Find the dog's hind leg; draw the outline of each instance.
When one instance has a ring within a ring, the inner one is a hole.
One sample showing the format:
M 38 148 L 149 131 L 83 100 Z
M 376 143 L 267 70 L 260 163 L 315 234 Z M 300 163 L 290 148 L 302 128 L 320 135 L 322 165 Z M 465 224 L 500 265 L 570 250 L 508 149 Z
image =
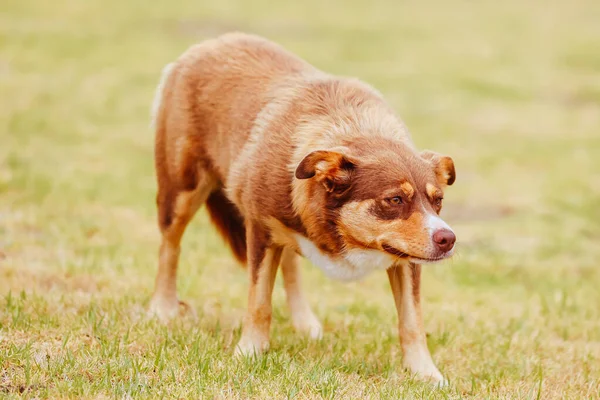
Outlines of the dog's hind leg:
M 165 322 L 171 319 L 177 315 L 181 305 L 193 313 L 192 309 L 185 303 L 178 300 L 176 289 L 176 281 L 181 239 L 188 224 L 199 208 L 206 200 L 214 188 L 213 180 L 206 173 L 198 173 L 197 178 L 197 183 L 195 188 L 191 190 L 180 190 L 173 193 L 164 188 L 160 188 L 157 200 L 158 206 L 159 222 L 162 238 L 159 254 L 159 265 L 155 283 L 155 288 L 150 305 L 150 313 Z
M 322 336 L 322 328 L 321 324 L 313 312 L 302 291 L 301 276 L 299 265 L 299 257 L 291 248 L 285 248 L 282 255 L 281 266 L 285 291 L 292 318 L 293 324 L 297 331 L 307 334 L 312 339 L 320 339 Z
M 216 179 L 203 165 L 201 133 L 204 126 L 198 124 L 196 116 L 192 113 L 195 97 L 187 93 L 186 78 L 180 72 L 181 68 L 175 63 L 164 68 L 156 93 L 152 109 L 153 118 L 152 122 L 155 132 L 155 164 L 158 183 L 157 205 L 158 209 L 158 220 L 162 238 L 159 254 L 159 264 L 154 293 L 150 303 L 150 313 L 163 321 L 167 321 L 177 315 L 181 305 L 187 306 L 178 300 L 176 289 L 176 279 L 181 239 L 188 224 L 200 207 L 217 187 Z

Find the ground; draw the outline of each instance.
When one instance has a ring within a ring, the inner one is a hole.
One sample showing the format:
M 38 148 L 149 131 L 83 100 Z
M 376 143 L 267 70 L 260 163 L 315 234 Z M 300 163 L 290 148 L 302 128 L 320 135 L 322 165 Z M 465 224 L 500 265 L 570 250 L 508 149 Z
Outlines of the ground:
M 164 2 L 100 0 L 2 0 L 0 18 L 0 397 L 61 398 L 541 398 L 600 398 L 600 116 L 600 5 L 593 0 L 534 2 L 409 2 L 348 0 L 285 2 L 232 0 Z M 423 286 L 425 322 L 433 358 L 451 385 L 437 391 L 402 372 L 394 306 L 385 274 L 374 275 L 359 283 L 343 284 L 330 281 L 306 261 L 303 266 L 309 298 L 325 327 L 324 340 L 311 344 L 293 331 L 280 280 L 275 288 L 271 351 L 261 360 L 241 362 L 231 357 L 246 299 L 246 274 L 235 262 L 201 210 L 184 240 L 179 281 L 180 295 L 198 310 L 199 321 L 184 317 L 167 327 L 144 317 L 153 286 L 159 239 L 156 223 L 152 133 L 149 128 L 149 108 L 162 67 L 195 42 L 233 29 L 269 36 L 328 72 L 361 77 L 378 88 L 406 121 L 418 146 L 454 156 L 458 181 L 447 191 L 443 215 L 458 234 L 458 253 L 451 261 L 424 267 Z

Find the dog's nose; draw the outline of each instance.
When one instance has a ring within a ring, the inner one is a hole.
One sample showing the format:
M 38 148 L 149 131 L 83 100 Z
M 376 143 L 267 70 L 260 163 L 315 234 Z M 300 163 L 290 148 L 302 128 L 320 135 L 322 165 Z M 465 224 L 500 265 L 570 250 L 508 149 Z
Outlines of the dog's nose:
M 453 247 L 456 240 L 456 236 L 451 230 L 447 229 L 438 229 L 433 235 L 433 240 L 440 251 L 446 252 L 450 251 Z

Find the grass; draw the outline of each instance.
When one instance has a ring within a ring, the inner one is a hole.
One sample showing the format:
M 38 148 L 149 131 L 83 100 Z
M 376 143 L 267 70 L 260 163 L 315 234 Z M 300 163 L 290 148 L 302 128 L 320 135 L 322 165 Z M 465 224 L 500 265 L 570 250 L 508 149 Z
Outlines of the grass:
M 600 139 L 600 32 L 598 3 L 591 0 L 537 4 L 518 2 L 461 2 L 323 1 L 281 2 L 205 1 L 160 2 L 99 0 L 3 0 L 0 13 L 0 398 L 525 398 L 600 398 Z M 392 297 L 384 274 L 346 285 L 327 280 L 307 262 L 304 269 L 310 299 L 326 328 L 323 341 L 311 344 L 292 331 L 280 281 L 275 289 L 271 353 L 253 363 L 232 359 L 246 296 L 246 279 L 201 211 L 184 239 L 179 285 L 180 295 L 199 310 L 199 323 L 184 317 L 167 328 L 143 316 L 152 290 L 158 243 L 154 206 L 153 137 L 148 127 L 149 107 L 161 68 L 194 42 L 234 29 L 256 32 L 276 40 L 326 71 L 359 77 L 377 86 L 405 119 L 418 146 L 453 155 L 457 168 L 458 181 L 447 193 L 444 214 L 459 236 L 459 253 L 452 261 L 424 268 L 425 321 L 433 358 L 451 384 L 448 389 L 435 391 L 402 372 Z

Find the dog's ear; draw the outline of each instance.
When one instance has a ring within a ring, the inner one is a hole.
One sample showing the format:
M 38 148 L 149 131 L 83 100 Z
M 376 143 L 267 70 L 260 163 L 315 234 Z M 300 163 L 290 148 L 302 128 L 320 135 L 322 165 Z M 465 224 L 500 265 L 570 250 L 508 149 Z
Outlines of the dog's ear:
M 295 171 L 295 177 L 300 180 L 313 178 L 322 183 L 328 192 L 342 192 L 349 187 L 351 179 L 352 172 L 356 165 L 352 158 L 345 154 L 343 149 L 337 149 L 330 150 L 320 150 L 314 151 L 305 156 L 298 165 Z
M 451 157 L 442 155 L 432 151 L 426 150 L 421 153 L 421 157 L 428 161 L 432 164 L 435 173 L 439 184 L 443 186 L 449 185 L 453 184 L 456 178 L 456 174 L 455 170 L 454 163 Z

